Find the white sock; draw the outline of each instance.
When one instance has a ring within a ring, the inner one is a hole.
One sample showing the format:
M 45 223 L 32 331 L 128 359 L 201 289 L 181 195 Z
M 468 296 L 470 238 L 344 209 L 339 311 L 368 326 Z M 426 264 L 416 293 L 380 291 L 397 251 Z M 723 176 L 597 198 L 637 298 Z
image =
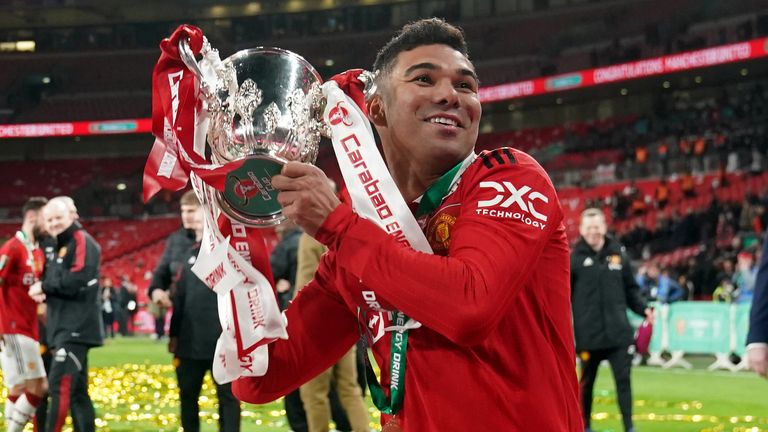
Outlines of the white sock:
M 8 432 L 21 432 L 32 417 L 36 411 L 36 406 L 34 406 L 27 400 L 26 394 L 22 394 L 17 400 L 14 406 L 10 420 L 7 425 L 8 427 Z
M 4 418 L 7 427 L 10 423 L 10 421 L 13 411 L 14 413 L 14 403 L 10 399 L 6 399 L 4 414 Z

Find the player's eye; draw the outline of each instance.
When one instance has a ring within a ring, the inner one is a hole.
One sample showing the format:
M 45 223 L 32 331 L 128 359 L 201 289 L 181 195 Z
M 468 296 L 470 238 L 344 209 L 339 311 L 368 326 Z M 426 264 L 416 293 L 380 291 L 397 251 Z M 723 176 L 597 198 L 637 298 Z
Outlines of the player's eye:
M 418 76 L 414 78 L 414 81 L 421 83 L 430 84 L 433 82 L 431 78 L 427 75 L 425 74 L 421 74 L 423 75 L 418 75 Z

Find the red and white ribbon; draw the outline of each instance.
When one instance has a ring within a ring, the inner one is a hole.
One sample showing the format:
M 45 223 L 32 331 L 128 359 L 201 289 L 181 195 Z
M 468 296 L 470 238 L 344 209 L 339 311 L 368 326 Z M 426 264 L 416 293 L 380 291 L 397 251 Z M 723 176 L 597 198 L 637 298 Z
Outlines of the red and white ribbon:
M 432 254 L 431 247 L 407 204 L 398 189 L 377 148 L 369 120 L 352 97 L 340 89 L 335 77 L 322 85 L 323 91 L 327 101 L 323 120 L 331 127 L 333 144 L 336 157 L 347 188 L 350 194 L 355 212 L 361 216 L 372 221 L 388 233 L 416 250 Z
M 362 83 L 357 76 L 362 71 L 354 70 L 334 77 L 322 86 L 327 101 L 323 119 L 331 127 L 334 150 L 344 180 L 352 201 L 353 208 L 357 214 L 376 223 L 379 227 L 402 243 L 422 252 L 433 254 L 431 247 L 412 213 L 393 180 L 376 145 L 370 123 L 364 112 L 364 98 L 362 94 Z M 391 326 L 384 329 L 390 331 L 418 328 L 422 324 L 410 318 L 403 326 Z M 339 85 L 345 87 L 343 92 Z
M 219 316 L 222 332 L 217 343 L 213 367 L 213 376 L 217 383 L 226 383 L 243 376 L 261 376 L 266 373 L 268 366 L 267 344 L 279 338 L 287 339 L 286 322 L 278 307 L 274 290 L 270 281 L 272 277 L 263 239 L 257 229 L 252 229 L 233 221 L 221 214 L 217 207 L 213 205 L 216 192 L 194 173 L 189 177 L 204 210 L 204 224 L 203 239 L 199 255 L 192 271 L 217 294 Z

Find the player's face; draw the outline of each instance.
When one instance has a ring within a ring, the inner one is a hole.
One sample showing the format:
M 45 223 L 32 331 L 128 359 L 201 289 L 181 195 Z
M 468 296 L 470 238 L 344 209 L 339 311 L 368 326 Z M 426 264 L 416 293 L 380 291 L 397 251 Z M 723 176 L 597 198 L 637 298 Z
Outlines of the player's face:
M 70 227 L 74 221 L 73 213 L 63 205 L 47 205 L 43 211 L 46 229 L 51 236 L 57 236 Z
M 181 214 L 182 224 L 184 229 L 195 229 L 195 225 L 197 217 L 202 218 L 202 210 L 200 206 L 186 205 L 181 205 Z M 200 211 L 200 215 L 198 216 L 196 212 Z
M 594 249 L 602 247 L 605 237 L 607 231 L 607 227 L 604 219 L 599 216 L 593 216 L 589 217 L 585 217 L 580 224 L 580 234 L 588 245 Z
M 404 155 L 412 156 L 416 161 L 433 161 L 454 164 L 468 155 L 474 147 L 478 134 L 481 106 L 478 94 L 478 84 L 472 63 L 461 53 L 446 45 L 436 44 L 422 46 L 400 53 L 394 66 L 382 90 L 384 111 L 389 135 L 388 145 Z
M 36 211 L 29 215 L 33 218 L 34 223 L 33 228 L 33 234 L 36 239 L 40 239 L 43 236 L 47 234 L 46 227 L 45 219 L 42 214 L 42 210 Z

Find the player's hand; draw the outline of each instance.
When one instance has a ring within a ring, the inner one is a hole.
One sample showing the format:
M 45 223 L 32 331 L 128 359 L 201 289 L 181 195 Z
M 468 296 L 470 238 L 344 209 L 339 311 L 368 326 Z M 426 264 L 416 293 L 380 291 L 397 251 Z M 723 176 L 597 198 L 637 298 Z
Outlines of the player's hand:
M 314 236 L 329 214 L 341 203 L 329 184 L 329 180 L 323 171 L 313 165 L 297 162 L 289 162 L 283 166 L 282 172 L 272 178 L 272 185 L 281 191 L 277 198 L 283 209 L 283 214 L 297 224 L 310 236 Z
M 746 355 L 747 355 L 747 360 L 749 367 L 759 375 L 765 378 L 768 378 L 768 346 L 764 345 L 754 346 L 748 347 Z
M 45 295 L 42 289 L 42 281 L 37 281 L 31 285 L 28 291 L 28 295 L 37 303 L 41 303 L 45 301 Z
M 284 293 L 289 291 L 291 286 L 289 281 L 288 281 L 284 279 L 280 279 L 275 283 L 276 291 L 279 293 Z
M 152 302 L 161 307 L 170 308 L 172 304 L 169 296 L 167 292 L 161 289 L 155 289 L 152 293 Z

